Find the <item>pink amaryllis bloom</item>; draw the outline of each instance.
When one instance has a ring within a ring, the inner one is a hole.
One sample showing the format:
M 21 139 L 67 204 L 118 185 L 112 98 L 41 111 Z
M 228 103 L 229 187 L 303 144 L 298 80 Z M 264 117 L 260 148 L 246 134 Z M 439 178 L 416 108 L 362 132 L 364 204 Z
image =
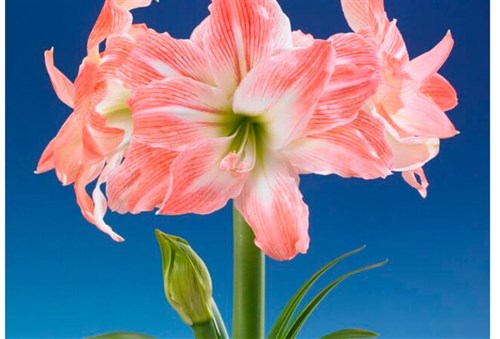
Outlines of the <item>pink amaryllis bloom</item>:
M 333 36 L 329 41 L 316 40 L 299 32 L 292 33 L 288 19 L 275 0 L 212 0 L 209 16 L 195 30 L 189 40 L 180 40 L 151 30 L 139 38 L 124 67 L 129 75 L 141 71 L 147 77 L 138 89 L 129 101 L 134 122 L 133 143 L 139 145 L 125 155 L 125 160 L 108 183 L 107 190 L 110 206 L 120 212 L 138 212 L 156 205 L 161 194 L 165 192 L 158 213 L 172 215 L 189 213 L 208 214 L 221 208 L 231 199 L 254 231 L 256 245 L 271 257 L 279 260 L 290 259 L 298 253 L 305 253 L 308 247 L 308 209 L 299 190 L 299 174 L 308 173 L 328 174 L 335 173 L 346 177 L 355 176 L 369 179 L 389 175 L 392 162 L 391 146 L 386 142 L 384 125 L 379 119 L 359 110 L 366 99 L 375 93 L 379 83 L 381 66 L 373 43 L 357 34 Z M 148 177 L 157 187 L 142 184 Z M 150 149 L 154 149 L 159 153 L 152 155 Z
M 430 51 L 414 59 L 410 60 L 402 35 L 396 26 L 396 20 L 389 21 L 385 12 L 383 0 L 342 0 L 342 5 L 345 16 L 352 29 L 365 37 L 373 39 L 378 47 L 378 54 L 383 63 L 384 71 L 383 80 L 376 94 L 369 99 L 364 106 L 365 110 L 384 119 L 387 131 L 387 137 L 391 145 L 394 157 L 392 171 L 401 171 L 404 179 L 425 198 L 428 185 L 422 166 L 438 154 L 440 139 L 452 137 L 458 133 L 444 112 L 457 106 L 457 94 L 447 80 L 437 73 L 448 57 L 453 46 L 453 40 L 450 32 Z M 416 175 L 421 179 L 417 181 Z
M 137 37 L 144 33 L 147 28 L 142 25 L 132 25 L 131 9 L 150 5 L 151 0 L 107 0 L 90 34 L 87 45 L 87 56 L 83 59 L 78 75 L 73 83 L 53 65 L 53 49 L 45 51 L 45 64 L 55 91 L 60 100 L 74 109 L 56 136 L 47 146 L 39 162 L 36 173 L 41 173 L 54 169 L 60 181 L 65 185 L 74 184 L 77 201 L 85 218 L 117 241 L 123 241 L 122 237 L 117 234 L 103 220 L 107 207 L 106 199 L 100 189 L 100 185 L 107 181 L 114 168 L 118 166 L 129 143 L 132 127 L 131 113 L 127 101 L 134 87 L 133 82 L 124 80 L 119 76 L 118 71 L 129 53 Z M 86 186 L 97 178 L 97 183 L 91 198 L 86 191 Z M 105 52 L 99 53 L 99 45 L 106 40 Z

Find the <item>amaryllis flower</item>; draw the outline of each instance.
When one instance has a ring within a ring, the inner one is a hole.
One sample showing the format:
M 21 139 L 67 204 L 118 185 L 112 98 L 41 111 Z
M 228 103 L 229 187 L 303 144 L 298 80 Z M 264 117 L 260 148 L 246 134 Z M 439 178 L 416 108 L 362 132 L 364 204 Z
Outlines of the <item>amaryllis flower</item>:
M 132 16 L 129 10 L 149 5 L 152 0 L 107 0 L 90 34 L 87 45 L 87 55 L 83 60 L 77 77 L 74 84 L 53 65 L 53 49 L 45 52 L 45 63 L 55 91 L 61 101 L 74 109 L 54 139 L 49 143 L 40 160 L 36 172 L 41 173 L 54 169 L 60 181 L 65 185 L 74 184 L 77 200 L 85 218 L 117 241 L 124 241 L 103 220 L 107 207 L 106 200 L 99 186 L 106 181 L 113 170 L 119 164 L 128 145 L 132 128 L 131 111 L 126 103 L 134 87 L 132 82 L 122 81 L 117 72 L 130 51 L 137 37 L 144 33 L 147 28 L 142 25 L 132 25 Z M 97 179 L 97 183 L 91 199 L 86 190 L 86 185 Z M 99 45 L 106 40 L 105 52 L 99 53 Z
M 367 101 L 364 109 L 385 121 L 388 139 L 391 145 L 394 156 L 393 171 L 402 171 L 404 179 L 425 198 L 428 184 L 422 166 L 438 154 L 440 139 L 454 136 L 458 133 L 444 112 L 457 106 L 457 94 L 447 80 L 437 73 L 448 57 L 453 46 L 453 40 L 450 32 L 430 51 L 412 60 L 409 59 L 408 52 L 400 32 L 396 26 L 396 20 L 389 21 L 384 10 L 383 0 L 342 0 L 343 11 L 349 24 L 354 31 L 374 40 L 378 47 L 378 53 L 383 63 L 384 69 L 383 81 L 376 94 Z M 417 181 L 416 175 L 420 176 L 420 182 Z
M 207 214 L 222 208 L 231 199 L 254 231 L 256 245 L 274 259 L 289 259 L 308 248 L 308 209 L 299 190 L 299 173 L 337 174 L 367 178 L 383 177 L 390 173 L 392 158 L 383 123 L 369 114 L 359 111 L 365 100 L 375 93 L 380 79 L 380 66 L 375 47 L 370 41 L 357 34 L 334 36 L 329 41 L 316 40 L 299 32 L 292 33 L 288 19 L 274 0 L 214 0 L 210 7 L 210 16 L 199 25 L 188 40 L 179 40 L 150 30 L 139 38 L 124 67 L 129 75 L 142 72 L 144 81 L 134 94 L 129 102 L 133 112 L 133 142 L 145 147 L 138 147 L 133 155 L 131 151 L 106 187 L 111 206 L 121 212 L 136 211 L 156 205 L 161 191 L 167 190 L 158 213 L 172 215 L 190 213 Z M 154 193 L 151 186 L 139 184 L 147 174 L 151 176 L 150 181 L 161 183 Z M 165 150 L 165 156 L 151 156 L 150 148 Z

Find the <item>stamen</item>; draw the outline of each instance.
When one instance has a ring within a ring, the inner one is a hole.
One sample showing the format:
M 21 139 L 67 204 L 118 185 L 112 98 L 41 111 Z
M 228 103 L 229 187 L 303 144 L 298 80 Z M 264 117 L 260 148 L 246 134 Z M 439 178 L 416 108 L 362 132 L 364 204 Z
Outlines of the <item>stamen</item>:
M 251 123 L 245 123 L 244 126 L 240 127 L 234 135 L 237 139 L 239 131 L 244 128 L 242 140 L 237 151 L 231 151 L 221 160 L 220 168 L 227 171 L 230 171 L 233 176 L 238 177 L 251 171 L 255 167 L 256 155 L 256 148 L 255 135 Z

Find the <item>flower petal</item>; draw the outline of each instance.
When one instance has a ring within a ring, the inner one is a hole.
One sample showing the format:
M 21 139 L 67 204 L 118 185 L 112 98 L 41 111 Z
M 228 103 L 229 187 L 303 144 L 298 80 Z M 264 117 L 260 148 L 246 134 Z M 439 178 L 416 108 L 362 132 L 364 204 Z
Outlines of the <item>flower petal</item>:
M 47 71 L 50 77 L 51 82 L 58 98 L 63 102 L 70 107 L 73 107 L 74 101 L 74 88 L 73 84 L 60 70 L 55 67 L 53 57 L 53 47 L 52 49 L 45 51 L 45 63 Z
M 89 36 L 87 44 L 88 55 L 94 60 L 99 60 L 99 44 L 105 40 L 110 34 L 122 34 L 127 32 L 132 25 L 132 17 L 130 10 L 141 7 L 149 6 L 152 0 L 106 0 L 95 24 Z
M 272 258 L 278 260 L 290 260 L 298 253 L 306 253 L 309 245 L 308 226 L 308 220 L 309 212 L 298 186 L 298 177 L 288 164 L 282 161 L 268 159 L 252 176 L 245 185 L 241 194 L 233 202 L 255 233 L 255 244 L 265 253 Z
M 417 189 L 420 194 L 423 198 L 426 198 L 427 194 L 427 188 L 429 185 L 424 172 L 422 168 L 420 168 L 415 170 L 405 171 L 402 174 L 403 179 L 411 186 L 416 189 Z M 417 174 L 420 178 L 420 182 L 417 181 L 416 176 Z
M 189 147 L 194 143 L 199 143 L 208 138 L 219 136 L 220 132 L 219 122 L 230 108 L 228 100 L 224 93 L 216 88 L 187 78 L 171 78 L 161 81 L 157 81 L 148 86 L 139 88 L 129 102 L 133 112 L 134 130 L 134 139 L 139 142 L 154 147 L 161 147 L 174 150 L 181 150 Z
M 358 177 L 366 179 L 385 177 L 391 173 L 392 161 L 392 153 L 391 148 L 385 137 L 385 128 L 383 123 L 368 113 L 361 111 L 356 119 L 352 123 L 335 128 L 323 133 L 296 140 L 288 146 L 285 152 L 291 163 L 303 173 L 312 173 L 327 175 L 334 173 L 344 177 Z
M 404 68 L 405 72 L 418 83 L 421 83 L 438 71 L 447 59 L 453 47 L 454 41 L 449 30 L 444 38 L 431 50 L 410 61 Z
M 113 173 L 106 186 L 106 190 L 109 200 L 108 204 L 111 210 L 121 213 L 138 213 L 152 210 L 156 207 L 160 207 L 166 196 L 168 191 L 170 166 L 175 157 L 179 153 L 159 148 L 154 148 L 138 143 L 132 143 L 125 156 L 125 160 Z
M 329 39 L 332 43 L 336 52 L 335 69 L 307 127 L 306 134 L 319 133 L 350 122 L 354 120 L 368 98 L 375 94 L 379 85 L 381 76 L 381 67 L 375 44 L 358 34 L 352 33 L 348 34 L 336 34 Z
M 122 237 L 113 231 L 111 227 L 104 222 L 104 217 L 107 207 L 106 199 L 100 189 L 100 185 L 106 181 L 110 172 L 116 167 L 119 162 L 120 155 L 117 155 L 107 163 L 105 167 L 103 168 L 104 161 L 96 165 L 85 167 L 75 182 L 74 188 L 77 197 L 77 201 L 81 209 L 83 216 L 91 223 L 95 225 L 98 229 L 107 234 L 114 240 L 118 242 L 125 241 Z M 94 180 L 100 173 L 100 176 L 97 182 L 91 198 L 89 196 L 86 190 L 87 184 Z
M 275 0 L 214 0 L 209 8 L 211 14 L 208 22 L 198 29 L 197 35 L 203 37 L 203 45 L 211 64 L 217 85 L 227 93 L 232 94 L 238 85 L 250 70 L 279 50 L 292 47 L 292 38 L 290 22 Z
M 238 195 L 241 191 L 246 175 L 234 176 L 231 171 L 221 169 L 221 162 L 228 152 L 232 138 L 223 138 L 211 139 L 195 148 L 184 151 L 172 163 L 170 171 L 170 193 L 158 213 L 172 215 L 189 213 L 204 214 L 209 214 L 225 206 L 230 199 Z
M 374 29 L 378 29 L 382 26 L 384 22 L 388 20 L 385 13 L 383 0 L 341 0 L 342 8 L 347 21 L 350 27 L 356 32 L 368 27 Z
M 335 53 L 330 42 L 317 40 L 311 47 L 284 52 L 258 66 L 247 75 L 235 93 L 233 101 L 233 111 L 238 114 L 253 116 L 258 116 L 265 125 L 269 135 L 269 146 L 275 149 L 281 147 L 301 134 L 310 120 L 313 110 L 330 78 L 334 67 Z
M 384 30 L 379 37 L 380 49 L 383 53 L 386 63 L 386 68 L 390 64 L 394 69 L 399 70 L 401 66 L 405 64 L 409 61 L 409 57 L 405 42 L 399 30 L 396 25 L 397 21 L 393 20 L 386 25 Z
M 123 76 L 135 85 L 134 87 L 147 84 L 154 80 L 159 80 L 169 77 L 175 77 L 184 76 L 209 84 L 215 84 L 208 65 L 209 61 L 203 50 L 191 40 L 177 39 L 172 38 L 168 33 L 159 34 L 150 28 L 146 34 L 139 37 L 135 46 L 123 68 L 120 71 Z
M 420 90 L 423 94 L 427 96 L 439 106 L 443 111 L 447 111 L 452 109 L 457 106 L 458 103 L 457 94 L 455 90 L 449 82 L 445 78 L 440 75 L 436 73 L 424 81 Z
M 439 139 L 433 138 L 406 138 L 402 139 L 388 134 L 387 136 L 388 140 L 391 145 L 394 157 L 394 161 L 392 169 L 394 171 L 405 171 L 417 169 L 421 167 L 427 162 L 436 156 L 439 152 Z
M 75 181 L 81 169 L 81 161 L 83 157 L 82 138 L 82 133 L 81 126 L 77 119 L 76 115 L 72 113 L 65 122 L 54 139 L 53 142 L 53 160 L 56 174 L 63 185 L 68 185 Z
M 412 96 L 404 99 L 404 107 L 395 113 L 390 115 L 390 117 L 396 125 L 410 135 L 417 137 L 446 138 L 454 136 L 458 133 L 449 119 L 439 106 L 435 104 L 432 100 L 421 93 L 412 93 Z
M 301 31 L 301 30 L 297 30 L 292 32 L 293 46 L 296 47 L 309 47 L 313 44 L 314 44 L 315 39 L 314 38 L 311 34 L 306 34 Z
M 37 174 L 43 173 L 51 170 L 55 168 L 54 161 L 54 156 L 53 152 L 54 144 L 55 140 L 53 138 L 46 147 L 38 163 L 37 168 L 35 172 Z

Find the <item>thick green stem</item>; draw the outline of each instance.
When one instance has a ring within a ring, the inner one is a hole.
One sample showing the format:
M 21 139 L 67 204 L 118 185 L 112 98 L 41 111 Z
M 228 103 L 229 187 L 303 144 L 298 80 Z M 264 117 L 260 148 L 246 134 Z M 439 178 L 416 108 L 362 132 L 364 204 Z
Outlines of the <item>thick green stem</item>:
M 238 211 L 234 207 L 233 212 L 234 236 L 234 289 L 233 312 L 233 339 L 257 339 L 264 338 L 265 296 L 265 258 L 263 253 L 254 245 L 254 235 L 252 230 Z

